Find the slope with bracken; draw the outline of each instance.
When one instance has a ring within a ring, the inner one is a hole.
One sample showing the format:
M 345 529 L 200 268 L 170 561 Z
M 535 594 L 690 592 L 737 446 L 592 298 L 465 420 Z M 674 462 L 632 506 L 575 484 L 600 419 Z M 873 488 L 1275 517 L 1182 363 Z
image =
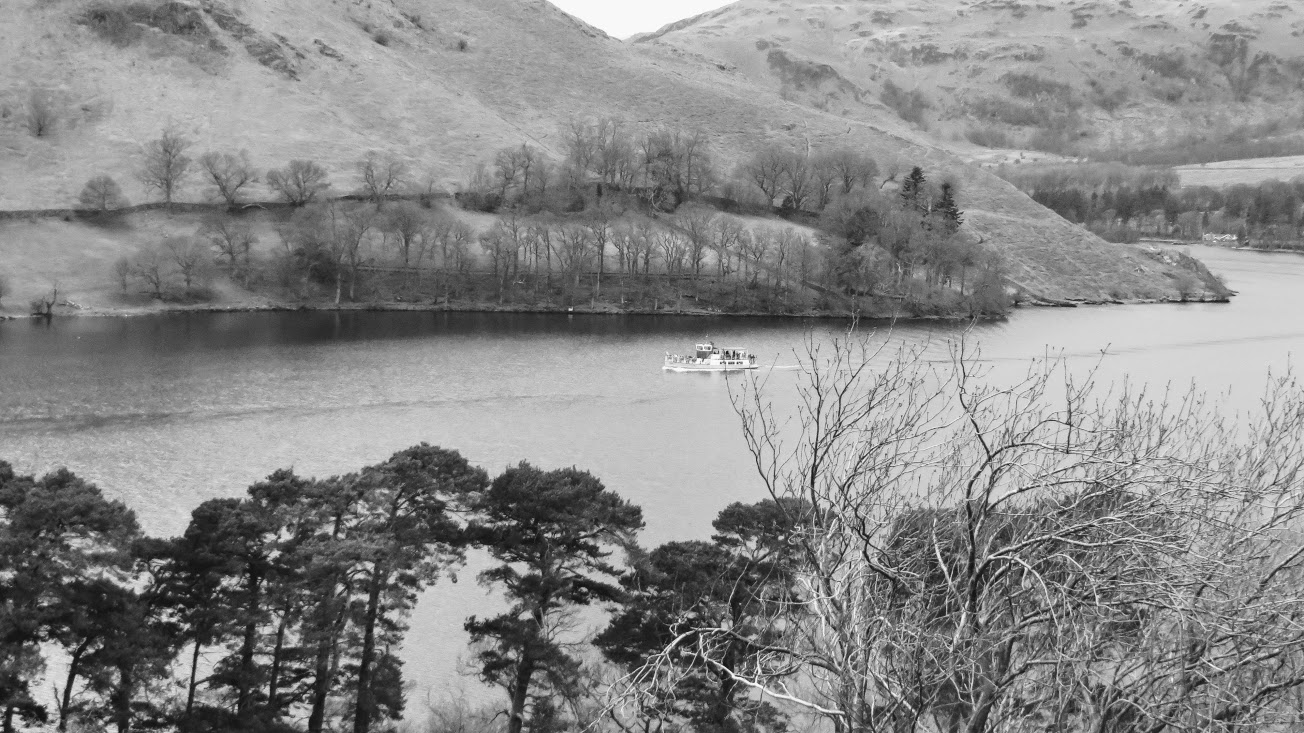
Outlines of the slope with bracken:
M 1012 280 L 1035 295 L 1056 299 L 1177 297 L 1181 272 L 1129 248 L 1109 245 L 1067 223 L 995 177 L 964 164 L 889 118 L 874 116 L 851 120 L 796 104 L 730 70 L 708 65 L 690 53 L 640 51 L 601 33 L 540 0 L 258 0 L 63 0 L 9 0 L 0 27 L 0 210 L 68 207 L 87 178 L 105 172 L 118 180 L 134 203 L 148 198 L 133 176 L 143 145 L 171 123 L 196 142 L 195 150 L 246 151 L 255 164 L 267 169 L 297 158 L 312 158 L 330 169 L 337 191 L 354 187 L 353 165 L 370 150 L 393 152 L 451 188 L 500 147 L 530 143 L 559 158 L 567 120 L 614 115 L 634 125 L 696 128 L 708 133 L 716 160 L 725 168 L 768 143 L 795 148 L 852 145 L 882 160 L 897 159 L 958 180 L 969 232 L 1003 255 Z M 36 136 L 27 123 L 36 99 L 53 111 L 51 127 Z M 60 261 L 76 268 L 77 223 L 70 223 Z M 0 257 L 18 245 L 0 228 Z M 192 183 L 180 198 L 198 200 L 203 192 Z M 46 233 L 54 248 L 62 235 Z
M 1065 152 L 1148 147 L 1194 135 L 1234 134 L 1238 128 L 1270 134 L 1297 132 L 1304 126 L 1304 4 L 1281 0 L 862 0 L 744 0 L 633 39 L 639 45 L 701 55 L 791 99 L 853 119 L 877 117 L 887 105 L 943 140 L 953 141 L 965 135 L 985 144 L 1025 145 Z

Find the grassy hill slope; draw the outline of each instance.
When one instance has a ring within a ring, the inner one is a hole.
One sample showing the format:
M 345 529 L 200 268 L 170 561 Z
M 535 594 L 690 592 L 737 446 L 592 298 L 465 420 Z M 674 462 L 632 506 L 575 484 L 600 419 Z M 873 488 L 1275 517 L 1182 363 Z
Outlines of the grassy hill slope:
M 116 178 L 134 203 L 148 196 L 133 177 L 143 145 L 171 123 L 197 142 L 194 152 L 244 150 L 261 168 L 278 167 L 295 158 L 311 158 L 329 168 L 336 192 L 356 188 L 355 163 L 371 149 L 395 153 L 411 161 L 415 170 L 450 189 L 498 148 L 527 142 L 558 156 L 568 119 L 615 115 L 634 125 L 698 128 L 708 133 L 716 160 L 727 170 L 745 155 L 771 142 L 791 147 L 852 145 L 882 160 L 897 159 L 958 179 L 969 230 L 1005 256 L 1012 279 L 1047 298 L 1177 297 L 1176 273 L 1129 248 L 1108 245 L 1063 221 L 1004 182 L 931 145 L 894 117 L 877 114 L 851 120 L 798 104 L 738 73 L 678 50 L 630 48 L 539 0 L 329 0 L 198 0 L 191 2 L 103 0 L 11 0 L 0 18 L 0 210 L 69 206 L 88 177 L 104 172 Z M 49 239 L 49 251 L 72 249 L 50 261 L 74 262 L 85 233 L 71 223 L 65 240 Z M 11 257 L 25 225 L 0 223 L 0 258 Z M 30 125 L 34 102 L 51 110 L 54 124 L 37 136 Z M 199 201 L 206 193 L 192 181 L 179 198 Z M 69 279 L 72 273 L 52 271 L 46 277 Z
M 1304 100 L 1304 4 L 1279 0 L 1084 0 L 1080 2 L 1023 2 L 1019 0 L 939 0 L 923 3 L 900 0 L 854 3 L 829 0 L 745 0 L 636 38 L 636 43 L 701 55 L 791 99 L 853 119 L 881 115 L 888 83 L 901 90 L 887 101 L 932 130 L 939 140 L 957 140 L 972 129 L 987 132 L 994 143 L 1026 144 L 1040 133 L 1040 142 L 1133 147 L 1160 144 L 1190 134 L 1211 135 L 1251 123 L 1268 123 L 1256 133 L 1278 134 L 1280 123 L 1298 128 Z M 926 107 L 911 107 L 914 92 Z

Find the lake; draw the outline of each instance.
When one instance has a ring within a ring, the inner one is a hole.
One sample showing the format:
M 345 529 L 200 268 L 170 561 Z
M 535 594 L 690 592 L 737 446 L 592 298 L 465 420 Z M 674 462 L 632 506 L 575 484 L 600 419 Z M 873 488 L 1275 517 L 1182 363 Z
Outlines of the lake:
M 795 355 L 808 334 L 819 340 L 846 326 L 841 322 L 780 319 L 496 314 L 291 312 L 287 313 L 181 314 L 136 318 L 91 318 L 0 322 L 0 456 L 22 472 L 41 472 L 63 464 L 136 509 L 148 533 L 180 533 L 192 508 L 209 497 L 240 495 L 246 486 L 282 466 L 316 477 L 353 470 L 421 441 L 457 449 L 493 474 L 522 459 L 543 467 L 580 466 L 644 508 L 644 544 L 706 536 L 715 513 L 730 502 L 762 499 L 729 397 L 741 377 L 661 372 L 663 353 L 683 353 L 699 340 L 749 347 L 771 371 L 767 388 L 778 411 L 792 411 Z M 1282 370 L 1304 346 L 1304 256 L 1195 247 L 1191 249 L 1240 294 L 1229 304 L 1166 304 L 1020 310 L 1007 320 L 975 325 L 971 335 L 998 379 L 1048 352 L 1062 353 L 1077 370 L 1098 366 L 1101 380 L 1199 386 L 1248 407 L 1263 385 L 1268 369 Z M 425 690 L 461 685 L 454 660 L 467 649 L 461 620 L 491 603 L 473 580 L 474 563 L 455 586 L 443 582 L 422 598 L 403 652 L 415 711 Z M 965 328 L 955 324 L 897 324 L 891 337 L 923 347 L 929 358 L 948 359 L 948 342 Z

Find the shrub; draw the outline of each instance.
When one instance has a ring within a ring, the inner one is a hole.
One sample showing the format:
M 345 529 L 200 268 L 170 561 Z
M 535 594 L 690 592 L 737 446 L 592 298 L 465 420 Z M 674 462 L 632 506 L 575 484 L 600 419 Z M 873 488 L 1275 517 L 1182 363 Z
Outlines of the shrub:
M 907 92 L 896 85 L 890 80 L 886 80 L 880 99 L 883 103 L 896 112 L 901 119 L 926 128 L 925 113 L 932 105 L 923 94 L 917 90 Z
M 38 91 L 33 91 L 30 96 L 25 114 L 25 123 L 28 130 L 35 137 L 45 137 L 52 133 L 58 120 L 54 102 L 49 93 Z
M 1127 87 L 1121 87 L 1111 92 L 1101 87 L 1094 90 L 1091 100 L 1097 107 L 1111 114 L 1128 101 L 1129 96 Z
M 1143 66 L 1161 76 L 1174 79 L 1187 79 L 1195 74 L 1188 66 L 1186 56 L 1180 51 L 1170 51 L 1157 54 L 1142 53 L 1136 58 Z
M 1066 105 L 1071 103 L 1073 95 L 1072 88 L 1066 84 L 1049 80 L 1033 74 L 1011 72 L 1002 76 L 1001 80 L 1009 90 L 1012 95 L 1018 98 L 1035 100 L 1050 99 Z
M 118 5 L 101 3 L 91 6 L 77 19 L 78 23 L 88 26 L 98 35 L 113 44 L 122 47 L 130 46 L 142 37 L 141 25 L 152 27 L 170 35 L 194 37 L 210 37 L 211 33 L 200 11 L 184 3 L 178 2 L 167 2 L 157 5 L 140 2 Z
M 379 45 L 387 47 L 393 42 L 393 38 L 390 33 L 383 29 L 381 29 L 372 34 L 372 40 Z
M 465 52 L 469 50 L 469 41 L 464 38 L 460 38 L 456 43 L 456 49 L 460 52 Z
M 1050 115 L 1048 111 L 1036 105 L 1019 103 L 1011 99 L 998 97 L 983 97 L 967 103 L 968 110 L 975 117 L 992 120 L 1007 125 L 1018 127 L 1034 127 L 1044 125 L 1049 119 Z
M 489 192 L 478 190 L 471 190 L 457 193 L 455 197 L 458 203 L 463 209 L 488 213 L 496 213 L 503 203 L 501 196 L 495 192 Z
M 141 38 L 142 30 L 122 7 L 99 4 L 89 8 L 76 20 L 80 24 L 85 25 L 102 38 L 115 46 L 124 47 L 130 46 Z
M 968 128 L 965 133 L 965 139 L 974 144 L 989 148 L 1011 148 L 1013 144 L 1008 133 L 994 126 L 984 126 L 973 128 Z
M 90 179 L 84 187 L 79 196 L 79 202 L 82 208 L 97 212 L 105 212 L 110 210 L 125 207 L 127 203 L 119 185 L 109 175 L 100 175 Z

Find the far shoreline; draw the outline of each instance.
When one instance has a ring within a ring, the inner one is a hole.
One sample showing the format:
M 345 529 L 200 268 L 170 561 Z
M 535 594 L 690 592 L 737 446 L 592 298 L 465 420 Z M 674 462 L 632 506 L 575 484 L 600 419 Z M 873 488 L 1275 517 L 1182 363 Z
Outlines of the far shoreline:
M 809 311 L 797 313 L 777 313 L 753 311 L 721 311 L 697 309 L 671 310 L 623 309 L 616 307 L 573 306 L 567 307 L 418 303 L 363 302 L 344 304 L 325 303 L 207 304 L 167 304 L 150 307 L 63 307 L 53 315 L 0 313 L 0 321 L 35 319 L 98 318 L 131 318 L 190 313 L 218 314 L 222 313 L 329 312 L 345 313 L 368 312 L 467 313 L 608 316 L 670 316 L 700 318 L 756 318 L 834 320 L 860 319 L 869 321 L 926 322 L 998 321 L 1008 319 L 1011 314 L 985 315 L 962 314 L 917 316 L 889 313 L 836 313 L 825 311 Z M 1179 299 L 1098 299 L 1030 300 L 1014 304 L 1010 311 L 1032 308 L 1070 308 L 1092 306 L 1212 303 L 1230 303 L 1228 296 Z

